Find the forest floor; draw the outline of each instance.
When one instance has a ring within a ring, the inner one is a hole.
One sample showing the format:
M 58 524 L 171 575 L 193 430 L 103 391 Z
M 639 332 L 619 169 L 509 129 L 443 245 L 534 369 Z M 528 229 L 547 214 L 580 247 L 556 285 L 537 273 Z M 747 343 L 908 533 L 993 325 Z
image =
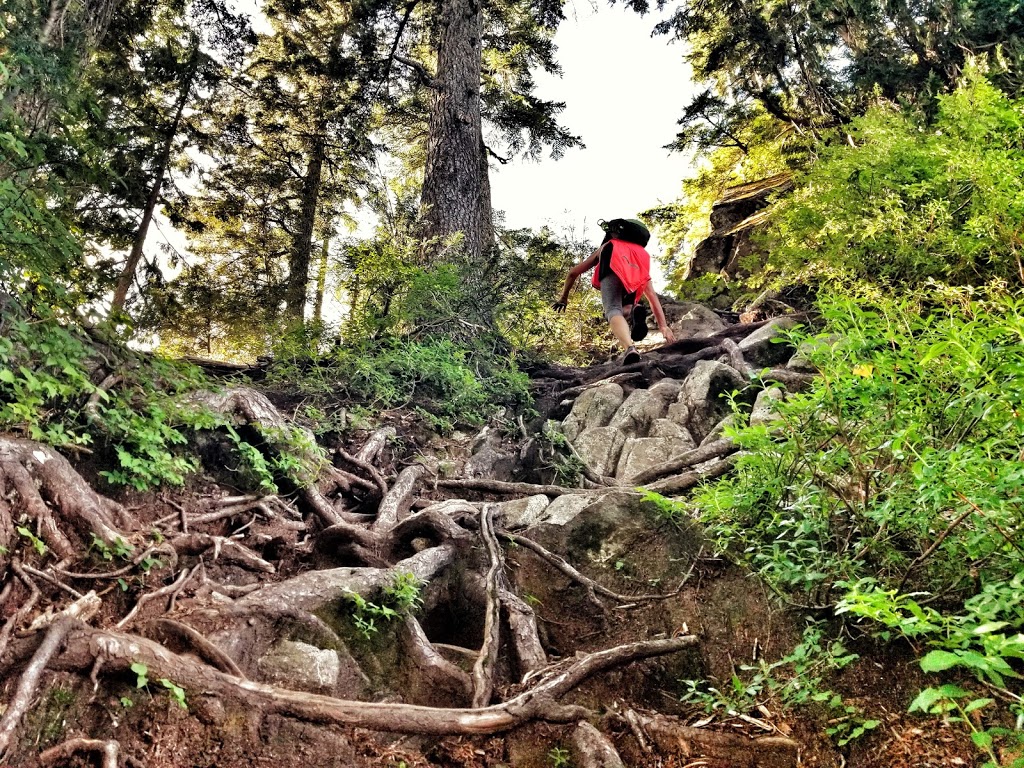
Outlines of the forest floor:
M 531 496 L 528 488 L 494 485 L 446 486 L 435 471 L 443 463 L 465 468 L 480 440 L 464 433 L 441 438 L 417 428 L 410 412 L 389 413 L 372 431 L 351 431 L 328 446 L 358 480 L 362 503 L 331 526 L 329 509 L 313 521 L 295 496 L 278 508 L 226 483 L 215 445 L 208 449 L 205 470 L 179 489 L 143 493 L 114 491 L 99 478 L 97 463 L 87 457 L 73 468 L 132 518 L 134 531 L 162 530 L 159 539 L 176 541 L 178 564 L 150 579 L 133 571 L 115 579 L 110 565 L 97 558 L 31 578 L 58 619 L 69 594 L 95 589 L 102 600 L 85 627 L 73 628 L 24 701 L 23 691 L 43 632 L 17 631 L 2 665 L 4 712 L 21 700 L 24 710 L 5 764 L 169 768 L 192 766 L 443 766 L 447 768 L 609 768 L 616 765 L 703 768 L 802 766 L 877 768 L 975 766 L 975 754 L 965 732 L 906 712 L 924 682 L 911 650 L 851 637 L 845 647 L 860 658 L 807 684 L 840 697 L 842 709 L 819 702 L 789 706 L 801 684 L 790 666 L 772 666 L 800 645 L 806 622 L 749 574 L 705 547 L 698 521 L 670 519 L 631 497 L 564 525 L 539 523 L 526 529 L 530 538 L 574 565 L 581 579 L 497 529 L 505 553 L 487 555 L 487 510 Z M 374 631 L 360 634 L 351 624 L 355 572 L 390 574 L 450 545 L 455 554 L 433 570 L 412 623 L 380 618 Z M 279 692 L 292 687 L 262 667 L 262 654 L 282 637 L 307 640 L 320 633 L 343 645 L 352 679 L 286 699 Z M 571 668 L 586 665 L 610 649 L 621 649 L 622 660 L 585 674 L 539 710 L 529 696 Z M 641 389 L 654 382 L 653 369 L 678 373 L 706 354 L 690 346 L 640 367 L 626 388 Z M 499 612 L 506 633 L 513 609 L 527 615 L 532 637 L 487 648 Z M 393 708 L 377 723 L 334 705 L 356 690 L 360 699 Z M 394 508 L 388 536 L 360 534 L 363 508 Z M 310 574 L 351 579 L 312 607 Z M 25 599 L 1 600 L 5 624 L 33 619 Z M 510 720 L 499 728 L 464 718 L 473 707 Z M 622 375 L 614 368 L 578 372 L 592 384 Z M 878 723 L 860 737 L 840 746 L 843 734 L 868 719 Z M 279 393 L 272 398 L 286 420 L 294 400 Z M 488 581 L 517 596 L 514 602 L 498 602 Z M 505 437 L 510 456 L 523 451 L 520 438 Z M 696 698 L 685 681 L 698 681 L 704 694 Z M 213 644 L 235 658 L 218 663 Z M 132 613 L 158 587 L 157 597 Z M 651 649 L 677 641 L 670 652 Z

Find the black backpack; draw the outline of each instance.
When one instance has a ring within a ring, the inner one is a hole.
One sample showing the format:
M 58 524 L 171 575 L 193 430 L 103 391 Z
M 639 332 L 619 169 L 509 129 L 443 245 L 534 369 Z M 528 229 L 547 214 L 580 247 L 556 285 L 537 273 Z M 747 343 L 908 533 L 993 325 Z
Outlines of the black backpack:
M 650 232 L 642 222 L 636 219 L 627 219 L 619 218 L 608 221 L 599 220 L 598 223 L 606 233 L 606 239 L 613 238 L 636 244 L 645 247 L 651 238 Z

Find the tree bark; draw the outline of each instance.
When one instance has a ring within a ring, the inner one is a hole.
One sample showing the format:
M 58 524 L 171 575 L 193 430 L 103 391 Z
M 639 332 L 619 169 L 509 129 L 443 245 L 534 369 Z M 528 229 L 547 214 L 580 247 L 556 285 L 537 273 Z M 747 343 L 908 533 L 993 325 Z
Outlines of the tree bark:
M 462 232 L 464 253 L 475 263 L 481 263 L 492 244 L 493 234 L 487 160 L 482 137 L 481 108 L 481 90 L 483 10 L 480 0 L 440 0 L 440 26 L 438 32 L 438 71 L 435 79 L 428 131 L 427 156 L 422 196 L 424 238 L 444 238 Z
M 132 248 L 116 284 L 111 305 L 111 315 L 123 309 L 143 253 L 143 248 L 160 196 L 160 192 L 167 170 L 173 146 L 174 139 L 178 133 L 184 109 L 191 93 L 198 67 L 199 43 L 193 38 L 191 53 L 185 77 L 176 106 L 174 117 L 170 125 L 158 159 L 154 178 Z
M 322 184 L 322 174 L 326 151 L 326 144 L 322 129 L 318 128 L 312 140 L 308 168 L 302 184 L 300 196 L 300 217 L 298 226 L 289 255 L 289 270 L 285 294 L 285 315 L 289 320 L 302 322 L 307 299 L 312 245 L 312 237 Z

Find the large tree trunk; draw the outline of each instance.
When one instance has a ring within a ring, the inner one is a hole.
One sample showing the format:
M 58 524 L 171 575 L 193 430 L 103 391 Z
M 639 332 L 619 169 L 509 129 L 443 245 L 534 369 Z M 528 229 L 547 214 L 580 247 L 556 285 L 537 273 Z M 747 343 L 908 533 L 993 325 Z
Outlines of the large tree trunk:
M 325 141 L 322 129 L 318 127 L 312 143 L 308 168 L 302 185 L 300 203 L 300 218 L 289 256 L 289 271 L 285 295 L 286 308 L 285 315 L 289 320 L 301 322 L 304 318 L 304 311 L 307 300 L 313 231 L 322 183 L 322 173 L 326 151 Z
M 178 133 L 184 109 L 192 90 L 198 66 L 199 42 L 194 39 L 186 76 L 181 88 L 174 116 L 170 125 L 158 160 L 153 182 L 132 248 L 116 284 L 111 305 L 111 315 L 124 309 L 128 292 L 134 280 L 150 225 L 153 218 L 169 163 L 174 140 Z
M 426 165 L 422 197 L 425 238 L 446 237 L 462 232 L 465 254 L 476 263 L 482 262 L 493 242 L 493 230 L 486 158 L 482 136 L 481 115 L 481 89 L 483 10 L 480 0 L 440 0 L 440 26 L 438 32 L 438 62 L 430 115 Z

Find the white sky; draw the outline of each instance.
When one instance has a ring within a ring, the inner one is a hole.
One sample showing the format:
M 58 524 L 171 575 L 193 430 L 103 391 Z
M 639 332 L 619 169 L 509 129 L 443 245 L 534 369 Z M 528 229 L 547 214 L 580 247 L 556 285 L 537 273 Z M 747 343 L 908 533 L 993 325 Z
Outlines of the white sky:
M 548 222 L 558 230 L 565 226 L 599 242 L 598 218 L 634 217 L 641 211 L 678 198 L 683 177 L 691 174 L 689 157 L 662 149 L 675 138 L 676 124 L 694 89 L 689 68 L 682 60 L 683 49 L 663 36 L 650 37 L 656 18 L 649 14 L 643 18 L 621 6 L 595 8 L 586 0 L 576 0 L 566 5 L 566 18 L 556 35 L 557 55 L 563 71 L 562 78 L 538 74 L 538 94 L 543 98 L 567 103 L 559 122 L 584 141 L 586 148 L 569 151 L 561 160 L 518 161 L 502 166 L 492 164 L 492 201 L 495 209 L 505 212 L 505 226 L 536 228 Z

